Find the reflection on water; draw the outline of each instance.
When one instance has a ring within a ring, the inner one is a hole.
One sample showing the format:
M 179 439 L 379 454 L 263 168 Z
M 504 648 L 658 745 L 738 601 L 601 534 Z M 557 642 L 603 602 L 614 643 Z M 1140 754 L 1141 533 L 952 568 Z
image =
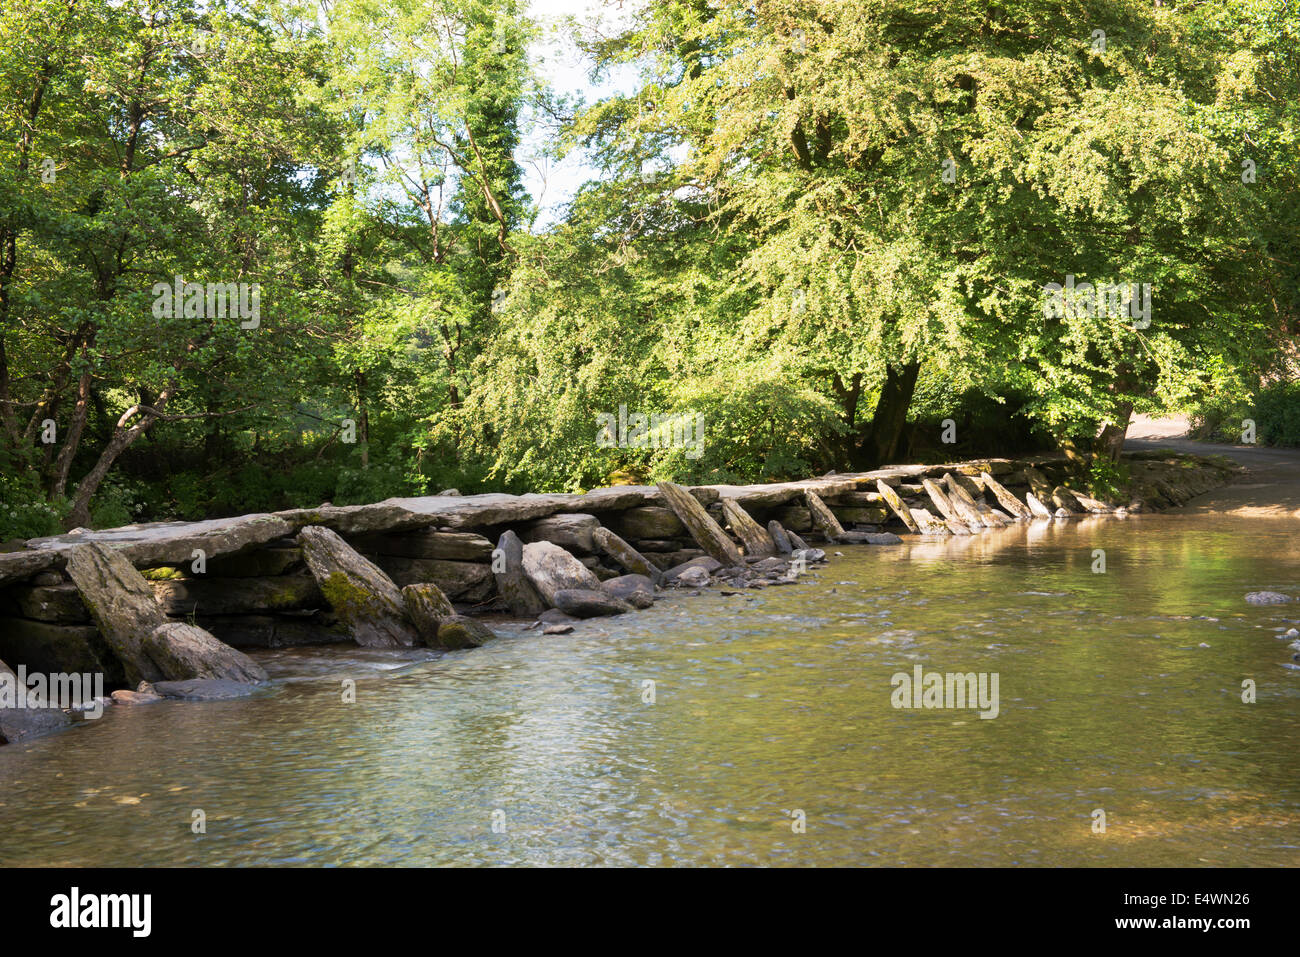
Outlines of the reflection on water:
M 1300 865 L 1300 673 L 1283 667 L 1293 655 L 1278 635 L 1300 617 L 1300 604 L 1253 608 L 1241 600 L 1248 590 L 1300 591 L 1300 546 L 1291 523 L 1223 517 L 1161 516 L 1033 526 L 892 548 L 847 547 L 808 584 L 738 594 L 671 595 L 644 613 L 582 624 L 569 636 L 543 636 L 512 626 L 485 648 L 448 654 L 302 649 L 260 656 L 279 681 L 251 700 L 111 708 L 102 720 L 25 746 L 0 748 L 0 863 L 52 865 L 279 864 Z M 999 673 L 1001 715 L 981 721 L 975 711 L 893 709 L 890 677 L 919 663 L 927 670 Z M 1258 683 L 1257 704 L 1240 702 L 1245 678 Z M 1107 833 L 1092 834 L 1092 811 L 1106 810 Z M 343 704 L 343 680 L 356 679 L 356 704 Z M 1107 573 L 1093 574 L 1094 549 L 1105 550 Z M 206 814 L 207 834 L 190 831 L 195 810 Z M 806 814 L 807 833 L 793 832 L 791 813 Z

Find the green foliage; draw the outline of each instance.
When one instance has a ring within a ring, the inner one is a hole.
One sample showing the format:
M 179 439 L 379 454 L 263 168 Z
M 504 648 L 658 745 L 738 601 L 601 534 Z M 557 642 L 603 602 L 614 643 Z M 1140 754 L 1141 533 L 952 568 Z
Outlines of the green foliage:
M 745 482 L 874 465 L 888 448 L 931 457 L 1014 451 L 1050 440 L 1086 448 L 1103 425 L 1139 411 L 1197 407 L 1205 428 L 1223 437 L 1253 407 L 1263 441 L 1296 442 L 1295 392 L 1287 368 L 1300 318 L 1300 12 L 1286 0 L 1152 5 L 1148 0 L 966 2 L 666 0 L 630 6 L 617 29 L 573 34 L 596 74 L 626 68 L 634 81 L 591 104 L 541 86 L 529 53 L 538 30 L 518 0 L 342 0 L 321 7 L 287 0 L 79 3 L 0 0 L 0 505 L 0 531 L 37 535 L 57 525 L 188 518 L 438 491 L 584 489 L 618 478 Z M 579 150 L 596 170 L 554 227 L 538 232 L 520 166 L 527 123 L 535 123 L 551 159 Z M 1108 313 L 1048 314 L 1044 285 L 1077 281 L 1150 283 L 1153 309 L 1148 327 Z M 261 322 L 154 310 L 155 285 L 189 280 L 259 284 Z M 597 440 L 597 418 L 620 411 L 704 417 L 702 448 L 605 448 Z M 958 423 L 956 447 L 936 442 L 945 418 Z M 54 446 L 36 438 L 48 418 L 58 427 Z
M 151 497 L 149 489 L 144 483 L 121 476 L 112 476 L 101 485 L 91 504 L 89 527 L 99 529 L 117 527 L 134 523 L 144 515 L 147 503 Z
M 1089 495 L 1104 502 L 1127 502 L 1126 496 L 1131 482 L 1131 471 L 1128 465 L 1121 462 L 1114 462 L 1103 456 L 1097 456 L 1090 462 L 1085 481 L 1085 486 Z
M 1262 387 L 1252 396 L 1244 398 L 1231 394 L 1208 397 L 1197 405 L 1191 417 L 1191 434 L 1198 439 L 1229 444 L 1241 444 L 1248 420 L 1255 422 L 1255 442 L 1272 446 L 1300 446 L 1300 381 L 1278 381 Z
M 1300 446 L 1300 382 L 1275 383 L 1261 390 L 1257 396 L 1255 417 L 1258 431 L 1258 440 L 1264 444 L 1276 446 Z
M 67 502 L 47 502 L 40 489 L 25 479 L 24 474 L 10 474 L 0 471 L 0 541 L 40 537 L 57 534 L 62 531 L 61 522 L 67 510 Z

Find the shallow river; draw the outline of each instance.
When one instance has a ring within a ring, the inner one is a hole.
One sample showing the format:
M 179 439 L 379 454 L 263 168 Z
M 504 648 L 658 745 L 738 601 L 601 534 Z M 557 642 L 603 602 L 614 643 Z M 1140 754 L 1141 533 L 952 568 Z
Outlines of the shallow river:
M 1019 527 L 968 539 L 885 548 L 848 547 L 798 585 L 732 595 L 670 593 L 648 612 L 581 624 L 570 636 L 544 636 L 503 625 L 503 638 L 481 649 L 437 656 L 328 648 L 260 653 L 277 682 L 250 700 L 111 708 L 100 720 L 30 744 L 0 748 L 0 864 L 98 865 L 261 864 L 1298 865 L 1300 856 L 1300 677 L 1282 631 L 1300 621 L 1300 604 L 1252 608 L 1241 597 L 1252 590 L 1300 591 L 1300 544 L 1293 521 L 1168 515 Z M 895 709 L 892 675 L 928 671 L 998 674 L 999 714 L 982 720 L 977 709 Z M 1255 681 L 1257 702 L 1242 703 L 1242 681 Z M 344 679 L 356 681 L 356 703 L 343 703 Z M 1094 549 L 1105 550 L 1106 572 L 1094 574 Z M 193 833 L 197 810 L 206 818 L 206 833 Z

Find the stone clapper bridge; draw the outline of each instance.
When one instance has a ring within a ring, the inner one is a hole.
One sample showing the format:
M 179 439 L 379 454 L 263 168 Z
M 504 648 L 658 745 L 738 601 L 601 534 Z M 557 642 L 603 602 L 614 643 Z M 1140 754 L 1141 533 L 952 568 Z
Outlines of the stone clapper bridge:
M 825 560 L 824 551 L 808 544 L 898 545 L 901 534 L 928 536 L 971 535 L 1017 522 L 1164 508 L 1223 484 L 1239 469 L 1227 461 L 1157 451 L 1127 454 L 1134 500 L 1120 508 L 1067 488 L 1067 459 L 1047 456 L 898 467 L 791 482 L 742 486 L 617 486 L 576 494 L 444 494 L 344 507 L 329 506 L 196 522 L 149 524 L 30 540 L 17 550 L 0 554 L 0 661 L 47 673 L 98 672 L 120 700 L 223 697 L 246 692 L 268 678 L 259 664 L 239 650 L 351 641 L 371 648 L 474 648 L 495 635 L 474 613 L 501 612 L 536 621 L 548 633 L 568 631 L 567 621 L 649 607 L 661 587 L 703 587 L 714 581 L 747 589 L 792 584 L 805 564 Z

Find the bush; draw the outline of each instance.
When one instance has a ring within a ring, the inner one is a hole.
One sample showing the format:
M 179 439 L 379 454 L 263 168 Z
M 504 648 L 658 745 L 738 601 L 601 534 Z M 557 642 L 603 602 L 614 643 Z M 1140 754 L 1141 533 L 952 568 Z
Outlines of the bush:
M 1256 399 L 1254 418 L 1256 422 L 1258 442 L 1275 446 L 1300 446 L 1300 381 L 1274 384 L 1261 390 Z
M 0 473 L 0 541 L 12 539 L 26 539 L 58 534 L 62 531 L 62 521 L 69 509 L 67 501 L 47 502 L 39 489 L 20 475 Z
M 1103 456 L 1097 456 L 1091 461 L 1086 478 L 1088 494 L 1104 502 L 1127 502 L 1127 495 L 1131 482 L 1131 470 L 1127 464 L 1112 462 Z
M 1250 419 L 1256 423 L 1256 439 L 1258 443 L 1273 446 L 1300 446 L 1300 382 L 1280 382 L 1262 388 L 1249 400 L 1212 397 L 1204 399 L 1191 417 L 1191 436 L 1198 439 L 1229 444 L 1241 444 L 1245 420 Z
M 96 529 L 113 528 L 134 523 L 145 509 L 152 496 L 146 483 L 117 476 L 110 475 L 101 485 L 92 498 L 90 512 L 90 527 Z
M 1191 415 L 1189 434 L 1192 438 L 1204 441 L 1229 444 L 1240 443 L 1243 429 L 1243 419 L 1256 417 L 1251 401 L 1235 398 L 1212 396 L 1203 400 Z

